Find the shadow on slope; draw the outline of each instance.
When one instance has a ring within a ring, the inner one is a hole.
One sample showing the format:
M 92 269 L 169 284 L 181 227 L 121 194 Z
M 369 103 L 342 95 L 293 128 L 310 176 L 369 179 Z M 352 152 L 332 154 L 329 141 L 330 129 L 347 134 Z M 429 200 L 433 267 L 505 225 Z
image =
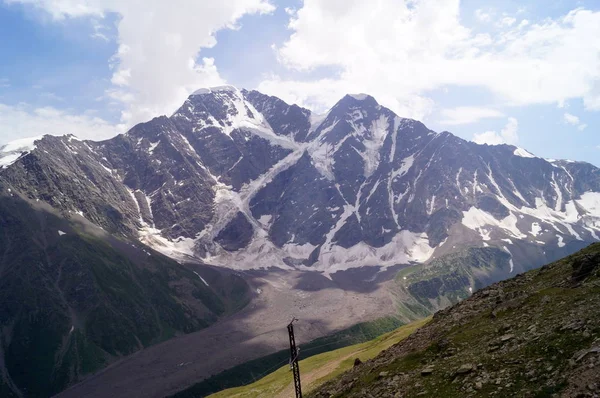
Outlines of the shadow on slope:
M 69 220 L 40 203 L 30 203 L 14 194 L 0 195 L 0 325 L 3 331 L 0 343 L 2 357 L 0 363 L 3 396 L 47 397 L 59 392 L 85 375 L 98 370 L 119 358 L 178 335 L 203 329 L 232 310 L 242 306 L 249 300 L 246 294 L 232 296 L 205 285 L 195 273 L 145 246 L 112 237 L 78 217 Z M 244 284 L 238 280 L 238 288 Z

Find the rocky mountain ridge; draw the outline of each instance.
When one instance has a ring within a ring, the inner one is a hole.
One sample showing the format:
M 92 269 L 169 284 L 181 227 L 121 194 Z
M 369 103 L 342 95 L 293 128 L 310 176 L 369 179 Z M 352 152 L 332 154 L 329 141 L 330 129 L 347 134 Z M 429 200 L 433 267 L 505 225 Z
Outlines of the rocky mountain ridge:
M 479 145 L 463 140 L 447 132 L 435 133 L 416 120 L 402 119 L 367 95 L 347 95 L 324 115 L 314 115 L 310 111 L 263 94 L 227 86 L 196 91 L 170 118 L 162 116 L 138 125 L 125 134 L 103 142 L 81 141 L 72 136 L 43 138 L 35 142 L 36 149 L 14 160 L 14 150 L 0 173 L 0 185 L 36 200 L 41 200 L 62 211 L 80 214 L 110 232 L 137 238 L 175 258 L 198 257 L 215 264 L 241 269 L 278 267 L 307 269 L 330 273 L 354 267 L 421 263 L 467 246 L 496 246 L 510 253 L 513 273 L 534 257 L 539 264 L 560 257 L 598 239 L 600 226 L 600 169 L 586 163 L 544 160 L 516 147 Z

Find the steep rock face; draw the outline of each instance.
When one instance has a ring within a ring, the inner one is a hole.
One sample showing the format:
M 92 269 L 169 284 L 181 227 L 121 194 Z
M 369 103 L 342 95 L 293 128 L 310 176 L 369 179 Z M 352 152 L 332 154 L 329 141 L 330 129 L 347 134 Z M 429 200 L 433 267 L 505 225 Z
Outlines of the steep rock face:
M 199 229 L 203 229 L 213 216 L 214 186 L 216 182 L 188 141 L 172 121 L 164 116 L 136 126 L 125 135 L 97 144 L 97 152 L 101 153 L 113 175 L 128 190 L 137 210 L 137 217 L 144 226 L 160 230 L 168 238 L 184 237 L 193 239 Z
M 302 245 L 308 243 L 315 246 L 323 243 L 326 235 L 335 225 L 335 218 L 341 216 L 343 201 L 334 185 L 324 177 L 319 175 L 308 154 L 305 154 L 292 166 L 279 174 L 253 197 L 250 203 L 251 214 L 257 219 L 263 219 L 268 230 L 270 239 L 276 246 L 280 247 L 287 243 Z
M 0 177 L 6 187 L 34 199 L 44 201 L 68 214 L 78 213 L 110 232 L 138 238 L 171 256 L 198 256 L 216 264 L 245 268 L 268 267 L 306 267 L 330 273 L 353 267 L 422 263 L 461 248 L 494 246 L 512 256 L 508 275 L 522 265 L 552 260 L 600 238 L 600 170 L 590 164 L 540 159 L 522 149 L 507 145 L 487 146 L 465 141 L 447 132 L 435 133 L 418 121 L 401 118 L 368 95 L 346 95 L 325 115 L 314 115 L 309 111 L 271 96 L 226 86 L 196 91 L 171 117 L 160 117 L 132 128 L 128 133 L 103 142 L 79 141 L 72 137 L 46 137 L 36 142 L 37 148 L 20 157 L 16 147 L 0 161 L 4 165 Z
M 116 233 L 127 234 L 134 234 L 140 226 L 136 221 L 136 206 L 126 187 L 116 179 L 105 165 L 101 157 L 88 142 L 79 141 L 72 136 L 58 137 L 47 136 L 37 141 L 37 149 L 1 172 L 0 180 L 5 188 L 26 194 L 29 198 L 45 202 L 67 214 L 84 216 L 101 227 Z
M 251 91 L 243 91 L 244 96 L 254 107 L 259 112 L 263 115 L 275 133 L 275 134 L 282 135 L 292 138 L 295 142 L 305 142 L 310 131 L 311 127 L 311 113 L 308 109 L 302 108 L 295 104 L 289 105 L 277 97 L 269 96 L 263 94 L 257 91 L 253 90 Z
M 260 112 L 255 109 L 250 102 L 245 99 L 241 92 L 233 88 L 225 87 L 214 90 L 199 91 L 188 98 L 184 104 L 171 118 L 188 139 L 192 147 L 205 163 L 207 168 L 222 182 L 233 186 L 237 191 L 244 184 L 256 179 L 289 153 L 291 148 L 295 147 L 293 141 L 278 137 Z

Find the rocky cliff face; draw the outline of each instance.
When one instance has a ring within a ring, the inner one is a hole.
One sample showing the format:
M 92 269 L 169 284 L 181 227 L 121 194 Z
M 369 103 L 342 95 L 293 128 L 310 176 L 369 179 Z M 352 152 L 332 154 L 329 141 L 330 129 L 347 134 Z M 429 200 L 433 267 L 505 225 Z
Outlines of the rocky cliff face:
M 466 247 L 496 247 L 510 255 L 506 276 L 574 251 L 598 239 L 600 224 L 600 170 L 587 163 L 541 159 L 514 145 L 484 146 L 463 140 L 447 132 L 435 133 L 418 121 L 401 118 L 368 95 L 346 95 L 325 115 L 314 115 L 310 111 L 257 92 L 223 87 L 196 91 L 171 117 L 160 117 L 134 127 L 128 133 L 103 142 L 79 141 L 73 137 L 45 137 L 36 142 L 36 149 L 4 166 L 0 176 L 3 186 L 29 198 L 44 201 L 66 214 L 78 213 L 112 233 L 138 238 L 172 257 L 195 256 L 212 263 L 240 269 L 279 267 L 292 267 L 330 273 L 355 267 L 422 263 Z

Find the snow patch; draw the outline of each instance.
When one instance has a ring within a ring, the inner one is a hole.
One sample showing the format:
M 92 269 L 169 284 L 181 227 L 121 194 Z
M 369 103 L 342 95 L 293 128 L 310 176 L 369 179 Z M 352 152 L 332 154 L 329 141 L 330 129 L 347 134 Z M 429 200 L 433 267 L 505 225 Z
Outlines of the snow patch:
M 490 240 L 490 230 L 484 227 L 488 226 L 497 227 L 503 230 L 507 233 L 516 238 L 521 239 L 527 237 L 521 233 L 516 224 L 517 222 L 517 217 L 511 212 L 508 216 L 501 220 L 497 220 L 495 217 L 488 213 L 475 207 L 471 207 L 468 211 L 463 212 L 462 224 L 468 228 L 479 232 L 483 240 Z
M 399 176 L 401 177 L 405 175 L 410 169 L 413 166 L 415 158 L 414 154 L 404 158 L 401 162 L 401 167 L 398 169 L 392 172 L 392 180 Z
M 436 197 L 434 194 L 431 199 L 426 201 L 426 204 L 428 208 L 427 210 L 427 214 L 431 216 L 435 208 L 435 201 Z
M 151 247 L 155 250 L 165 255 L 178 260 L 182 260 L 194 256 L 194 251 L 195 239 L 183 237 L 180 237 L 173 240 L 163 237 L 160 230 L 146 225 L 140 230 L 139 234 L 141 242 Z
M 398 233 L 388 244 L 378 248 L 370 246 L 363 242 L 361 242 L 349 248 L 344 248 L 340 246 L 331 246 L 328 251 L 321 251 L 319 258 L 319 262 L 309 269 L 323 270 L 331 273 L 352 268 L 364 266 L 378 266 L 385 267 L 400 264 L 406 264 L 412 262 L 417 262 L 421 263 L 426 261 L 432 256 L 434 249 L 429 245 L 429 241 L 426 233 L 416 233 L 405 230 Z
M 531 230 L 530 233 L 535 237 L 537 237 L 541 231 L 542 229 L 539 223 L 537 222 L 533 222 L 531 226 Z
M 206 88 L 201 88 L 195 91 L 190 96 L 203 95 L 219 92 L 235 92 L 239 90 L 235 87 L 230 85 L 225 85 L 221 86 L 218 86 Z
M 44 137 L 42 136 L 37 136 L 35 137 L 25 138 L 12 141 L 1 146 L 0 147 L 0 169 L 6 168 L 15 162 L 23 156 L 36 149 L 35 142 Z
M 285 244 L 282 248 L 284 252 L 289 254 L 290 257 L 299 258 L 308 258 L 309 256 L 314 250 L 317 246 L 311 244 L 307 242 L 306 244 L 300 245 L 291 243 Z
M 536 156 L 532 154 L 523 148 L 517 147 L 513 153 L 516 156 L 527 158 L 536 158 Z
M 193 271 L 206 286 L 209 287 L 209 285 L 199 273 L 195 271 Z
M 361 93 L 359 94 L 347 94 L 351 97 L 359 101 L 363 101 L 369 97 L 367 94 Z
M 382 115 L 373 122 L 365 138 L 362 142 L 366 149 L 362 156 L 365 163 L 364 174 L 367 178 L 372 175 L 379 165 L 380 159 L 380 150 L 388 133 L 389 127 L 389 119 L 384 115 Z
M 509 261 L 510 268 L 509 272 L 512 273 L 514 269 L 514 264 L 512 256 L 512 254 L 509 249 L 505 246 L 503 246 L 503 248 L 506 252 L 510 254 L 511 257 Z
M 66 233 L 61 230 L 58 230 L 58 235 L 61 236 L 66 235 Z
M 262 215 L 258 220 L 258 222 L 264 226 L 268 226 L 271 221 L 272 217 L 272 215 Z
M 153 154 L 155 149 L 159 145 L 160 141 L 155 142 L 157 143 L 151 143 L 149 148 L 148 151 L 149 154 Z

